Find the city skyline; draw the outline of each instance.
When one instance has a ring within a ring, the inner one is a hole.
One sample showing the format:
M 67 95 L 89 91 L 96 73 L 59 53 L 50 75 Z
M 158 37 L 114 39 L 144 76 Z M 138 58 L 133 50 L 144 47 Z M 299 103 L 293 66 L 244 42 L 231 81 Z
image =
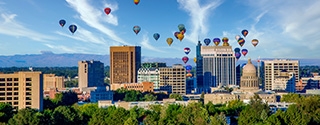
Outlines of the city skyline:
M 195 48 L 199 39 L 204 46 L 203 40 L 206 38 L 212 39 L 210 45 L 213 45 L 212 40 L 218 38 L 228 37 L 230 46 L 249 49 L 249 51 L 246 57 L 239 58 L 245 60 L 249 57 L 255 59 L 259 57 L 264 58 L 320 58 L 319 51 L 316 47 L 320 45 L 317 41 L 320 37 L 320 29 L 316 27 L 320 24 L 320 8 L 316 8 L 320 5 L 320 1 L 313 0 L 309 1 L 270 1 L 264 0 L 259 2 L 250 0 L 241 1 L 211 0 L 202 1 L 198 0 L 187 0 L 141 1 L 137 6 L 131 1 L 125 1 L 107 0 L 103 1 L 83 0 L 38 1 L 27 0 L 21 1 L 1 1 L 0 3 L 1 22 L 0 27 L 1 45 L 0 43 L 1 55 L 30 54 L 37 54 L 41 51 L 51 51 L 54 53 L 77 53 L 100 54 L 109 54 L 109 46 L 115 46 L 126 45 L 141 46 L 142 56 L 168 58 L 180 58 L 186 55 L 183 50 L 187 46 L 192 50 L 188 56 L 192 59 L 196 54 Z M 184 24 L 186 28 L 185 38 L 180 42 L 172 34 L 178 30 L 178 24 Z M 242 29 L 248 29 L 249 35 L 245 38 L 246 42 L 243 47 L 239 46 L 235 39 L 235 35 L 241 35 Z M 68 29 L 70 24 L 75 24 L 78 28 L 76 32 L 72 35 Z M 142 30 L 136 35 L 132 29 L 134 25 L 139 25 Z M 257 38 L 260 42 L 256 47 L 252 47 L 251 40 Z M 166 39 L 170 37 L 175 40 L 171 46 L 167 46 Z M 58 22 L 61 18 L 66 20 L 66 25 L 62 28 Z M 111 7 L 111 13 L 108 15 L 102 11 L 107 7 Z M 157 41 L 153 38 L 153 33 L 159 33 L 161 37 Z M 300 49 L 306 49 L 301 51 L 297 53 Z

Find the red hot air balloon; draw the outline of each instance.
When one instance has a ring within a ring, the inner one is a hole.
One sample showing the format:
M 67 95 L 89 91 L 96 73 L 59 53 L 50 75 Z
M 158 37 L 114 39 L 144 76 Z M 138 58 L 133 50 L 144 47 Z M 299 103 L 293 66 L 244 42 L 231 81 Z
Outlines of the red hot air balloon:
M 108 16 L 110 14 L 111 10 L 112 9 L 108 7 L 104 9 L 104 11 Z
M 249 52 L 248 51 L 247 49 L 242 49 L 241 51 L 242 55 L 247 56 L 245 55 Z
M 188 62 L 189 58 L 186 56 L 185 55 L 182 59 L 182 61 L 186 64 Z
M 229 39 L 227 37 L 223 37 L 222 40 L 224 43 L 227 43 Z
M 184 50 L 185 54 L 187 54 L 188 55 L 191 50 L 189 49 L 191 48 L 185 47 Z

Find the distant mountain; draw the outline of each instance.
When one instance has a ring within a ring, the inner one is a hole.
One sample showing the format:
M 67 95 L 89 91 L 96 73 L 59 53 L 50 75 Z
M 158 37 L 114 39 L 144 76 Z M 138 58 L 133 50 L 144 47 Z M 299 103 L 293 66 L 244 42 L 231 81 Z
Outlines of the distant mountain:
M 76 54 L 78 53 L 70 54 L 55 54 L 51 52 L 43 51 L 42 50 L 41 54 L 32 54 L 22 55 L 4 56 L 0 56 L 0 67 L 27 67 L 31 66 L 36 67 L 67 67 L 78 66 L 78 61 L 85 60 L 95 60 L 103 62 L 106 65 L 110 65 L 110 60 L 109 62 L 110 56 L 108 55 L 86 54 Z M 142 56 L 142 62 L 164 62 L 168 65 L 166 66 L 171 66 L 174 64 L 181 64 L 182 62 L 181 58 L 166 58 L 150 57 L 146 57 Z M 301 66 L 310 65 L 315 65 L 319 66 L 320 64 L 320 59 L 298 59 L 300 60 L 300 64 Z M 194 65 L 195 65 L 193 61 L 193 57 L 191 58 L 190 56 L 189 63 L 187 64 Z M 236 63 L 238 64 L 242 64 L 248 62 L 245 60 L 240 60 Z M 252 60 L 255 65 L 256 65 L 256 61 Z

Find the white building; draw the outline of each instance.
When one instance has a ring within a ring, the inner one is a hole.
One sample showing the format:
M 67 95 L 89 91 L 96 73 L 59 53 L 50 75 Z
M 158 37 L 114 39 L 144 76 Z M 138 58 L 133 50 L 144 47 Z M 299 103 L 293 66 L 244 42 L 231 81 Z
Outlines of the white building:
M 160 74 L 158 69 L 156 68 L 140 68 L 138 71 L 138 83 L 147 82 L 153 82 L 154 89 L 156 90 L 160 89 L 159 80 L 160 80 L 159 75 Z
M 295 85 L 296 85 L 295 82 L 295 76 L 293 72 L 289 73 L 285 71 L 281 71 L 279 75 L 280 76 L 276 76 L 274 82 L 272 84 L 272 90 L 277 91 L 281 91 L 292 92 L 292 93 L 296 92 Z

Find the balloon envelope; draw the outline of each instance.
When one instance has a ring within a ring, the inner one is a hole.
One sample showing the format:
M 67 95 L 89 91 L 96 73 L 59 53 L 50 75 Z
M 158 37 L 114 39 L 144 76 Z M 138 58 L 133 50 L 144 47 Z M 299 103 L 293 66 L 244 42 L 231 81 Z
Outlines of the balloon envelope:
M 223 37 L 222 40 L 224 43 L 227 43 L 229 39 L 227 37 Z
M 211 41 L 209 38 L 205 38 L 207 39 L 204 39 L 204 42 L 207 47 L 210 43 Z
M 182 61 L 186 64 L 188 62 L 189 58 L 186 56 L 185 55 L 182 59 Z
M 140 0 L 134 0 L 134 2 L 137 6 L 139 4 Z
M 189 47 L 185 47 L 184 50 L 185 54 L 189 54 L 190 50 L 191 51 Z
M 252 42 L 253 46 L 256 47 L 256 45 L 260 42 L 256 39 L 253 39 Z
M 242 55 L 247 56 L 245 55 L 249 52 L 248 51 L 247 49 L 242 49 L 241 51 Z
M 192 77 L 192 74 L 190 72 L 186 74 L 186 77 Z
M 244 37 L 246 37 L 248 34 L 248 30 L 242 30 L 241 32 Z
M 134 26 L 133 29 L 133 30 L 137 35 L 140 31 L 142 29 L 138 26 Z
M 154 33 L 153 36 L 155 40 L 158 40 L 160 36 L 160 34 L 158 33 Z
M 239 37 L 240 38 L 242 37 L 240 35 L 236 35 L 235 38 L 238 42 Z
M 72 24 L 72 25 L 69 26 L 69 29 L 72 34 L 77 30 L 77 26 Z
M 245 41 L 243 38 L 239 38 L 238 43 L 241 47 L 244 45 Z
M 191 65 L 187 65 L 186 68 L 186 69 L 189 73 L 192 69 L 192 66 Z
M 234 51 L 236 52 L 240 52 L 240 48 L 235 48 Z
M 185 30 L 185 28 L 184 24 L 179 24 L 178 27 L 179 31 L 182 31 L 184 28 Z
M 180 34 L 180 32 L 175 32 L 174 35 L 176 38 L 177 40 L 178 38 L 178 34 Z
M 182 40 L 184 37 L 184 35 L 180 32 L 177 36 L 180 41 L 182 41 Z
M 241 53 L 240 52 L 236 52 L 235 55 L 235 56 L 237 60 L 241 57 Z
M 197 62 L 197 58 L 195 56 L 193 60 L 194 62 L 195 64 Z
M 167 40 L 166 41 L 169 46 L 171 46 L 172 42 L 173 44 L 173 39 L 171 38 L 167 38 Z
M 217 47 L 220 43 L 222 41 L 218 38 L 214 38 L 213 41 L 213 42 Z
M 108 7 L 104 9 L 104 11 L 107 15 L 110 14 L 111 10 L 112 9 Z
M 59 21 L 60 26 L 63 27 L 66 23 L 66 21 L 62 19 Z

